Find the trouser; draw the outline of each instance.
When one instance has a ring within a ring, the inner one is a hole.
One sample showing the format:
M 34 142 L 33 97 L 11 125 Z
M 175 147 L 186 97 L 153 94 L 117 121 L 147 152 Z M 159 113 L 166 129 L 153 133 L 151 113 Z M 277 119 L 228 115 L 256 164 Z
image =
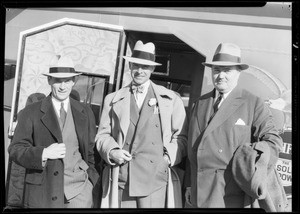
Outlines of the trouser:
M 70 199 L 65 201 L 65 208 L 92 208 L 93 206 L 93 198 L 92 193 L 93 187 L 92 183 L 88 180 L 87 181 L 85 187 L 81 193 L 73 198 Z
M 166 200 L 166 185 L 147 196 L 141 197 L 130 197 L 129 194 L 129 190 L 128 185 L 125 185 L 125 189 L 119 188 L 119 207 L 122 208 L 165 208 Z

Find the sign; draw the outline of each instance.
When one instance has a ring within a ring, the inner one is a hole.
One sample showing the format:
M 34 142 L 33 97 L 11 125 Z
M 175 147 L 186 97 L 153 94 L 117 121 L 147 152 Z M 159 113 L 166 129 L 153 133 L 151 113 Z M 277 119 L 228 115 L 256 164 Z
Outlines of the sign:
M 292 152 L 292 140 L 291 131 L 287 131 L 283 133 L 282 132 L 281 136 L 283 140 L 283 146 L 282 150 L 279 155 L 279 158 L 276 164 L 276 168 L 279 174 L 286 193 L 287 195 L 291 197 L 292 191 L 291 192 L 292 182 L 292 160 L 291 156 Z

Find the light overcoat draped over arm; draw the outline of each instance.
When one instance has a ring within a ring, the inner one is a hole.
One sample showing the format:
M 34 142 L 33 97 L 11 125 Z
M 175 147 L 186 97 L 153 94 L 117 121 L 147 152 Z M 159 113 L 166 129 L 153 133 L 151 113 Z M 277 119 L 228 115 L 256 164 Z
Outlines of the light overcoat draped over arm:
M 118 179 L 119 167 L 113 164 L 109 159 L 109 153 L 112 148 L 122 148 L 126 137 L 130 121 L 130 87 L 129 85 L 118 91 L 106 96 L 98 132 L 96 138 L 97 148 L 101 156 L 107 164 L 103 171 L 102 183 L 103 189 L 101 208 L 114 208 L 118 207 Z M 171 166 L 174 166 L 179 163 L 186 154 L 187 131 L 186 128 L 186 115 L 183 103 L 180 97 L 172 91 L 151 82 L 157 100 L 160 113 L 164 147 L 167 149 L 171 162 Z M 169 178 L 167 203 L 169 207 L 181 207 L 181 188 L 177 173 L 171 168 L 169 171 L 169 176 L 173 174 L 173 178 Z

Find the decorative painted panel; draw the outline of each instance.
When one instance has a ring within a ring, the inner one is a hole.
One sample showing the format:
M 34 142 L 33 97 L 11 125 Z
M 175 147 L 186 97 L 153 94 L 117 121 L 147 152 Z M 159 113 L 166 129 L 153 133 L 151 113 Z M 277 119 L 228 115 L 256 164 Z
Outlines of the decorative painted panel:
M 30 94 L 38 92 L 48 95 L 50 91 L 50 87 L 47 83 L 47 78 L 42 74 L 48 72 L 50 63 L 55 55 L 70 55 L 74 62 L 75 70 L 86 73 L 105 75 L 110 76 L 110 82 L 112 85 L 116 68 L 116 63 L 120 36 L 120 32 L 117 32 L 72 25 L 64 25 L 59 27 L 51 29 L 32 35 L 26 37 L 25 43 L 23 64 L 18 107 L 18 111 L 25 107 L 26 100 Z

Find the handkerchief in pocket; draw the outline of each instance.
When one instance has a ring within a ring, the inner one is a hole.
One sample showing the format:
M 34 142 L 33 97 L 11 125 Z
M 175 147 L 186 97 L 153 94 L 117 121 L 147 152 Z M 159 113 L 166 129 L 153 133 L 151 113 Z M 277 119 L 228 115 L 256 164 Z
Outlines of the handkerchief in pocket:
M 244 121 L 240 118 L 236 121 L 235 125 L 246 125 Z

